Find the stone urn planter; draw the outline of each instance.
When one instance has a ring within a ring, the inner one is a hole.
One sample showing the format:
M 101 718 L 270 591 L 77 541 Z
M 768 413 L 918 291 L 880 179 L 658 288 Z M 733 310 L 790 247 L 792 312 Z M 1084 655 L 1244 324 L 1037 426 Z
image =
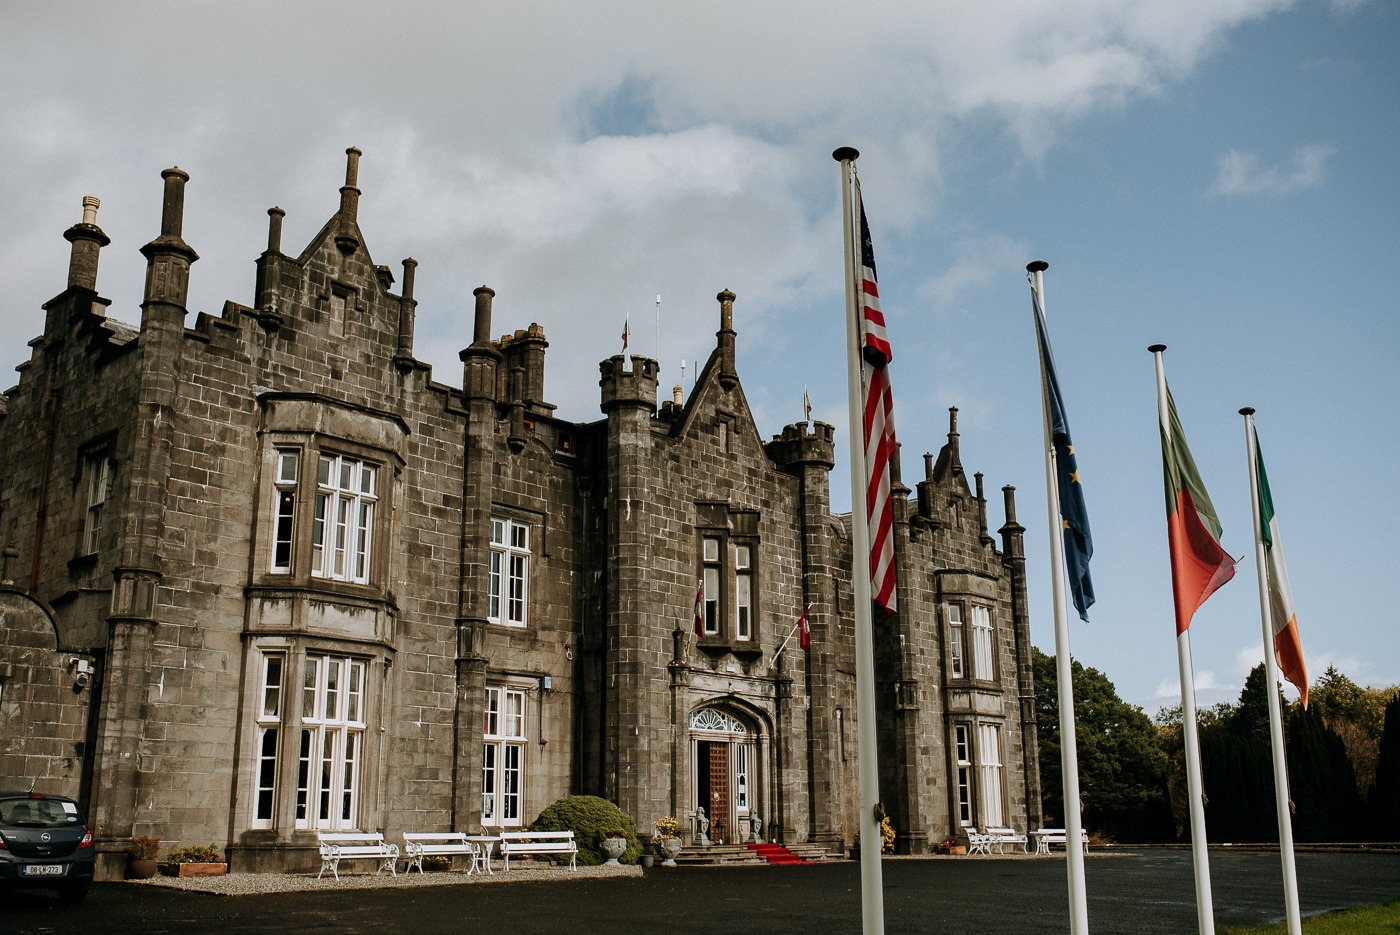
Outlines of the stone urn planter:
M 659 838 L 656 845 L 658 853 L 662 858 L 661 866 L 672 867 L 677 866 L 675 859 L 682 849 L 682 843 L 680 838 L 674 837 Z
M 127 878 L 139 880 L 149 879 L 155 876 L 158 870 L 159 864 L 158 860 L 154 858 L 141 858 L 131 857 L 128 861 Z
M 609 837 L 602 840 L 600 847 L 603 854 L 607 859 L 603 865 L 619 865 L 619 859 L 627 849 L 627 839 L 620 837 Z
M 154 835 L 134 835 L 128 847 L 128 858 L 127 878 L 132 879 L 151 879 L 158 871 L 158 859 L 161 843 L 159 837 Z

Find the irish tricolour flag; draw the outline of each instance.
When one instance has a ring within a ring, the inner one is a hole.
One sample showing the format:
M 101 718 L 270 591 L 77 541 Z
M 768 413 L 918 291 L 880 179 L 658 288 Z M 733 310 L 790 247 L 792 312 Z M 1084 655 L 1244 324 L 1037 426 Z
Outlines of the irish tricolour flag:
M 1256 437 L 1255 447 L 1258 488 L 1260 526 L 1264 549 L 1268 596 L 1275 654 L 1282 675 L 1298 689 L 1304 709 L 1307 702 L 1308 682 L 1284 557 L 1265 467 Z

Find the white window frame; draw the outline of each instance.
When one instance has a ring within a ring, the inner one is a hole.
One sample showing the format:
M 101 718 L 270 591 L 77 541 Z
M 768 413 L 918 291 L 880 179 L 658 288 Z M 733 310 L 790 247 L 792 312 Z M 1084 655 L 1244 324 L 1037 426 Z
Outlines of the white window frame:
M 994 648 L 993 628 L 990 608 L 974 604 L 970 609 L 971 625 L 974 659 L 973 676 L 978 679 L 990 681 L 995 679 Z
M 523 688 L 501 685 L 487 685 L 486 690 L 483 733 L 481 824 L 487 827 L 519 827 L 523 824 L 525 773 L 524 752 L 527 741 L 526 730 L 527 691 Z
M 378 465 L 350 456 L 321 452 L 318 457 L 316 502 L 312 538 L 312 576 L 364 584 L 370 581 L 375 511 L 378 499 Z
M 720 625 L 723 603 L 723 578 L 721 561 L 722 541 L 719 536 L 702 536 L 703 624 L 703 633 L 707 636 L 717 636 L 720 632 Z
M 82 543 L 82 554 L 89 555 L 98 552 L 101 544 L 102 522 L 105 503 L 110 491 L 111 461 L 109 452 L 105 450 L 89 453 L 84 460 L 84 471 L 86 478 L 86 499 Z
M 1005 827 L 1003 803 L 1003 766 L 1000 756 L 1000 731 L 998 725 L 982 723 L 977 725 L 977 739 L 976 748 L 981 820 L 984 827 Z
M 949 603 L 946 607 L 949 630 L 948 652 L 949 658 L 949 673 L 951 678 L 966 678 L 964 628 L 961 611 L 961 605 Z
M 734 798 L 736 814 L 741 817 L 746 817 L 749 813 L 751 808 L 750 793 L 750 774 L 749 763 L 751 747 L 744 743 L 734 743 L 731 748 L 734 754 L 733 763 L 735 790 Z
M 278 788 L 278 752 L 281 735 L 283 703 L 283 685 L 286 657 L 283 652 L 267 652 L 259 655 L 259 692 L 257 698 L 256 731 L 254 752 L 253 799 L 253 815 L 249 826 L 254 829 L 272 828 L 276 809 L 276 796 Z
M 308 653 L 303 660 L 301 684 L 301 731 L 299 748 L 295 826 L 299 829 L 336 830 L 358 827 L 365 728 L 367 661 L 360 658 Z
M 508 626 L 523 627 L 528 623 L 530 560 L 530 528 L 528 524 L 504 518 L 491 518 L 490 523 L 490 555 L 488 573 L 488 618 L 491 622 Z
M 753 605 L 754 601 L 753 586 L 753 545 L 737 542 L 734 546 L 735 592 L 734 632 L 736 641 L 750 641 L 753 637 Z
M 974 816 L 973 812 L 972 767 L 970 743 L 970 724 L 956 724 L 955 731 L 956 785 L 958 817 L 960 825 L 969 826 L 973 824 Z
M 272 546 L 269 571 L 280 574 L 288 574 L 292 571 L 296 548 L 296 519 L 301 453 L 299 449 L 278 449 L 274 452 L 276 457 L 272 525 Z

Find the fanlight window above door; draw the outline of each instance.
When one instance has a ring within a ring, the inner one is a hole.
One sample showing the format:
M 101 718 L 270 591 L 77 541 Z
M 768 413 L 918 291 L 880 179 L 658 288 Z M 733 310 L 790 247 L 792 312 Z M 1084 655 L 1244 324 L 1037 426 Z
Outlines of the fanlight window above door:
M 691 730 L 733 734 L 745 734 L 749 731 L 744 724 L 732 716 L 714 708 L 704 708 L 693 713 L 690 720 Z

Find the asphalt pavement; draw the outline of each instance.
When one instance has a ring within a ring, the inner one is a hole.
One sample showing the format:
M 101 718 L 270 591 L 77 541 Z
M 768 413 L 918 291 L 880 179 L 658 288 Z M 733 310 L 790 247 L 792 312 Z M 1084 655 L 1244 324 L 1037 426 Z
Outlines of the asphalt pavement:
M 8 935 L 69 932 L 216 935 L 286 932 L 298 935 L 357 932 L 391 935 L 457 935 L 479 931 L 529 935 L 658 933 L 673 935 L 859 933 L 862 919 L 858 863 L 840 862 L 807 866 L 654 868 L 637 877 L 400 887 L 388 880 L 383 888 L 235 896 L 220 896 L 124 883 L 97 884 L 83 906 L 65 906 L 39 892 L 6 893 L 0 899 L 0 929 Z M 990 935 L 1030 935 L 1068 932 L 1066 864 L 1060 859 L 941 858 L 888 860 L 882 864 L 885 932 L 894 935 L 959 931 Z M 1099 935 L 1185 935 L 1196 931 L 1195 895 L 1189 849 L 1124 851 L 1092 856 L 1085 862 L 1090 930 Z M 1304 915 L 1400 898 L 1400 855 L 1388 853 L 1300 853 L 1296 861 Z M 1210 853 L 1215 920 L 1218 926 L 1259 924 L 1283 919 L 1281 871 L 1277 852 L 1221 850 Z

